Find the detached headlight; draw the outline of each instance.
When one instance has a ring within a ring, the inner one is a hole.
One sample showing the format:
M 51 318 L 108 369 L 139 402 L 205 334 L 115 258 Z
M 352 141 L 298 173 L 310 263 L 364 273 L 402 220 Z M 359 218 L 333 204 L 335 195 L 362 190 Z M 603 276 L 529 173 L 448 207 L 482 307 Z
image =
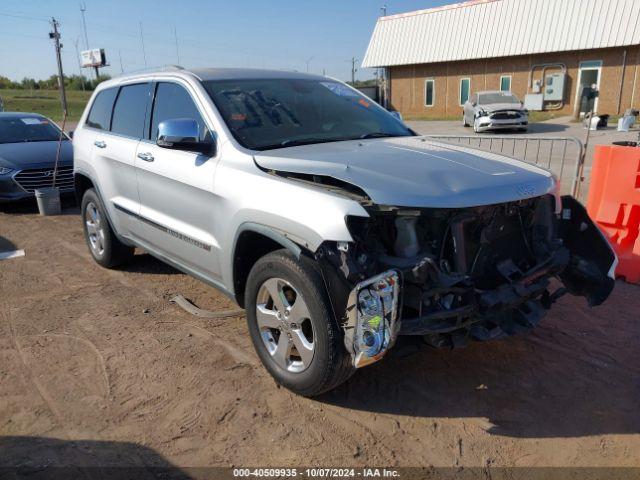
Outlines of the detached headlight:
M 5 175 L 13 171 L 12 169 L 5 167 L 0 167 L 0 175 Z
M 345 341 L 347 348 L 353 355 L 355 367 L 361 367 L 381 359 L 388 350 L 395 342 L 399 328 L 397 321 L 399 288 L 399 276 L 396 271 L 391 270 L 359 283 L 350 294 L 348 310 L 348 325 L 345 336 Z

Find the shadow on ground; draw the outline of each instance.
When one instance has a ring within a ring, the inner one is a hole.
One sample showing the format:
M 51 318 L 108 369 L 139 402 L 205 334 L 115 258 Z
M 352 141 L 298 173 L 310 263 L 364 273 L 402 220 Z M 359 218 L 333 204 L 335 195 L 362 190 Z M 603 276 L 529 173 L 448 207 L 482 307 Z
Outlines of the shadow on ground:
M 640 324 L 637 320 L 640 288 L 619 281 L 613 299 L 596 309 L 588 309 L 581 298 L 565 297 L 539 326 L 527 334 L 486 343 L 476 343 L 462 349 L 446 350 L 425 349 L 404 358 L 392 355 L 383 361 L 361 370 L 346 384 L 322 396 L 319 400 L 351 409 L 406 416 L 433 417 L 484 417 L 489 421 L 486 428 L 490 433 L 519 437 L 568 437 L 604 434 L 637 434 L 640 430 L 640 369 L 637 358 Z M 625 305 L 626 310 L 620 311 L 620 305 Z
M 564 124 L 560 123 L 544 122 L 540 122 L 536 123 L 531 123 L 528 128 L 528 134 L 537 134 L 558 132 L 563 132 L 569 129 L 569 125 Z
M 0 236 L 0 252 L 4 252 L 13 251 L 17 249 L 16 245 L 13 242 L 6 238 L 1 235 Z
M 80 440 L 69 441 L 52 438 L 21 436 L 0 437 L 0 478 L 10 480 L 17 479 L 42 480 L 68 480 L 83 479 L 98 480 L 133 479 L 148 480 L 161 478 L 175 480 L 192 478 L 183 470 L 173 465 L 154 450 L 141 445 L 127 442 Z
M 26 199 L 4 203 L 0 203 L 0 212 L 8 214 L 31 214 L 38 213 L 38 207 L 35 198 L 29 198 L 31 199 Z M 74 194 L 65 194 L 61 196 L 62 215 L 79 215 L 79 208 L 73 195 Z
M 132 260 L 119 268 L 120 270 L 131 273 L 152 274 L 163 274 L 168 275 L 177 274 L 181 274 L 181 272 L 167 264 L 147 253 L 137 253 Z

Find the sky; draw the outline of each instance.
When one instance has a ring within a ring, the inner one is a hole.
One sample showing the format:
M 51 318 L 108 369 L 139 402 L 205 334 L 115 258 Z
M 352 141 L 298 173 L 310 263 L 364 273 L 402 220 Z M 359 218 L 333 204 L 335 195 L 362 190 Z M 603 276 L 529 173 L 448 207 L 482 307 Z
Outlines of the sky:
M 454 0 L 237 0 L 84 0 L 89 48 L 104 48 L 110 66 L 101 70 L 106 74 L 113 75 L 144 69 L 145 65 L 149 68 L 170 64 L 179 64 L 187 68 L 204 67 L 250 67 L 308 71 L 347 80 L 351 79 L 351 58 L 362 60 L 382 5 L 386 3 L 388 15 L 456 2 Z M 19 81 L 25 77 L 46 78 L 57 72 L 53 41 L 48 38 L 51 15 L 59 21 L 63 47 L 63 65 L 65 74 L 79 74 L 76 50 L 86 50 L 80 8 L 81 0 L 0 0 L 0 75 Z M 373 70 L 359 69 L 356 79 L 373 78 Z M 145 56 L 143 52 L 140 22 L 142 26 Z

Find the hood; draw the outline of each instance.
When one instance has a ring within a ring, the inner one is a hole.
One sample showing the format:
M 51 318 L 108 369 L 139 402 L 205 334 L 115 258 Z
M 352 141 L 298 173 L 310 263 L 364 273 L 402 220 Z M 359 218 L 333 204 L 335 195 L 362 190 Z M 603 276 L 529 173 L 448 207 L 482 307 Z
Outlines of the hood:
M 497 103 L 495 104 L 484 104 L 476 106 L 478 109 L 482 109 L 488 112 L 493 112 L 502 110 L 517 111 L 522 111 L 523 109 L 522 104 L 504 103 Z
M 27 142 L 4 144 L 0 144 L 0 166 L 6 167 L 17 170 L 26 168 L 43 166 L 49 163 L 53 165 L 55 161 L 58 141 L 46 141 L 44 142 Z M 63 141 L 61 147 L 60 164 L 71 164 L 73 161 L 73 150 L 71 141 Z
M 332 177 L 359 187 L 377 204 L 399 206 L 433 208 L 458 208 L 494 204 L 534 197 L 555 191 L 556 183 L 552 174 L 544 169 L 504 156 L 430 140 L 424 137 L 401 137 L 388 139 L 377 139 L 317 144 L 265 151 L 255 155 L 255 161 L 262 168 L 275 171 L 317 175 Z

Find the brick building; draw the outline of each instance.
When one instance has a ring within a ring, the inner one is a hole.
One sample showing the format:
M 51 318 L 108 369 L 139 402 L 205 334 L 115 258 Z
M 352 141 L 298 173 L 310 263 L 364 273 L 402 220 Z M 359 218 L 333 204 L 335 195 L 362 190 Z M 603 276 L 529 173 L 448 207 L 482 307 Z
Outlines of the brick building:
M 385 68 L 387 104 L 409 118 L 431 118 L 456 117 L 461 114 L 461 106 L 472 93 L 485 90 L 510 90 L 522 100 L 529 94 L 528 102 L 568 115 L 593 109 L 599 113 L 618 114 L 629 108 L 640 108 L 640 84 L 638 68 L 640 64 L 640 0 L 476 0 L 463 3 L 378 18 L 362 67 Z M 593 84 L 599 87 L 599 97 L 591 102 L 578 102 L 582 87 Z

